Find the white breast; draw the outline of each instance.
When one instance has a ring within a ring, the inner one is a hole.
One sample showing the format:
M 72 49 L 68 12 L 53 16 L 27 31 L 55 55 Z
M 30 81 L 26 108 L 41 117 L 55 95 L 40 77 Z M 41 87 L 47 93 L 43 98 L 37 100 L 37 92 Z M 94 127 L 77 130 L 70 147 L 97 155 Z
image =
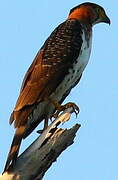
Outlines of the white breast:
M 81 49 L 78 57 L 76 62 L 73 64 L 73 68 L 68 70 L 70 73 L 65 77 L 63 81 L 56 90 L 54 94 L 52 94 L 52 98 L 58 101 L 59 101 L 68 89 L 74 85 L 77 80 L 78 80 L 85 68 L 88 63 L 91 51 L 91 47 L 92 39 L 89 40 L 89 42 L 87 41 L 86 40 L 84 31 L 83 30 L 82 39 L 83 41 Z

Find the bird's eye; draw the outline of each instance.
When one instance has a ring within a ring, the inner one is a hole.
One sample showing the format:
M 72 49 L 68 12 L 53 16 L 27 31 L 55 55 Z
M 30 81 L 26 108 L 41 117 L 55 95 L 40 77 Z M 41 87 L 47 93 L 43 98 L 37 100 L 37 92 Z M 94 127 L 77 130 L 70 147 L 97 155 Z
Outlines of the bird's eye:
M 100 13 L 100 9 L 98 8 L 96 8 L 96 12 L 99 13 Z
M 96 10 L 97 14 L 101 16 L 102 14 L 102 17 L 105 13 L 103 12 L 105 11 L 99 8 L 96 8 Z

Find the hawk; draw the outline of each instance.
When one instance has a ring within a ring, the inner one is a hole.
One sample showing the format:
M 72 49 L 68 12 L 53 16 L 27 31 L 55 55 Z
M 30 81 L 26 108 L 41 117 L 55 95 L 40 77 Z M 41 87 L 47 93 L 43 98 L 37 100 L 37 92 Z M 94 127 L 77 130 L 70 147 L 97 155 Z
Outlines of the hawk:
M 53 114 L 56 110 L 59 111 L 63 110 L 69 106 L 73 106 L 74 108 L 78 110 L 77 106 L 73 103 L 69 103 L 63 106 L 61 105 L 64 100 L 69 94 L 72 89 L 78 84 L 81 78 L 83 72 L 89 60 L 90 55 L 91 51 L 92 39 L 92 29 L 93 25 L 97 24 L 102 22 L 110 24 L 110 20 L 106 14 L 104 9 L 100 6 L 93 3 L 88 2 L 79 5 L 71 9 L 67 19 L 62 23 L 53 31 L 37 54 L 34 60 L 28 70 L 24 78 L 19 96 L 14 109 L 11 115 L 10 120 L 11 125 L 14 121 L 14 126 L 16 130 L 8 156 L 4 171 L 8 171 L 10 166 L 14 164 L 17 158 L 21 142 L 25 138 L 35 129 L 38 124 L 44 120 L 44 125 L 46 129 L 48 120 Z

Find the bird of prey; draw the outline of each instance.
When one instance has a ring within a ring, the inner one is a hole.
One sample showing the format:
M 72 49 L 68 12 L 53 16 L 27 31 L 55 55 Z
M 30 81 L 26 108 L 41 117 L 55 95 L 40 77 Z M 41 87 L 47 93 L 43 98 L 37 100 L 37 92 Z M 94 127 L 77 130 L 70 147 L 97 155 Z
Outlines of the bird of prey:
M 24 78 L 19 96 L 14 109 L 11 115 L 10 120 L 11 125 L 14 121 L 14 126 L 16 130 L 15 133 L 4 171 L 8 171 L 10 166 L 14 165 L 16 161 L 22 139 L 26 138 L 36 127 L 38 124 L 44 120 L 44 125 L 46 129 L 48 120 L 52 116 L 54 112 L 63 110 L 69 106 L 73 106 L 77 110 L 78 110 L 77 106 L 73 103 L 69 103 L 63 106 L 61 105 L 64 100 L 69 94 L 72 89 L 78 84 L 81 78 L 83 72 L 89 60 L 90 55 L 91 51 L 92 37 L 92 29 L 93 25 L 97 24 L 102 22 L 110 24 L 110 20 L 106 14 L 104 9 L 100 6 L 93 3 L 87 2 L 77 6 L 70 10 L 70 12 L 66 20 L 62 23 L 53 31 L 37 54 L 34 60 L 28 70 Z

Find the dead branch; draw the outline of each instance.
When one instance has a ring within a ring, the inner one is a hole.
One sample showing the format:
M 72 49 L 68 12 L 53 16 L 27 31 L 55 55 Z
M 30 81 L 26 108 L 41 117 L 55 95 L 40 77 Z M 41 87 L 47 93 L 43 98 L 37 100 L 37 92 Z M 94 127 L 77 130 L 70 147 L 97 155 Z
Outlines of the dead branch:
M 69 108 L 63 113 L 54 121 L 52 123 L 24 152 L 19 156 L 14 167 L 13 167 L 9 173 L 7 172 L 0 176 L 0 180 L 42 180 L 43 177 L 46 171 L 49 169 L 53 162 L 55 162 L 58 156 L 69 146 L 74 143 L 74 138 L 78 129 L 81 128 L 79 124 L 74 125 L 72 128 L 68 129 L 63 129 L 57 128 L 58 125 L 69 120 L 72 112 L 73 112 L 73 108 Z

